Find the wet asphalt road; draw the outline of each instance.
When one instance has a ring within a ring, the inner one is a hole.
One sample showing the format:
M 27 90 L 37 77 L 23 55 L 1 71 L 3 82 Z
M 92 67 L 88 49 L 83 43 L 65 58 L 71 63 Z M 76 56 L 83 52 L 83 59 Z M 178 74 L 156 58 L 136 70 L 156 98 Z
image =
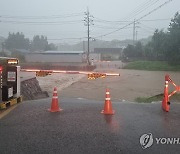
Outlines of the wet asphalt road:
M 58 113 L 51 113 L 46 110 L 50 107 L 51 99 L 41 99 L 43 100 L 32 101 L 22 103 L 5 117 L 0 120 L 0 153 L 2 154 L 6 153 L 11 154 L 25 154 L 48 153 L 52 154 L 56 153 L 61 154 L 67 153 L 69 154 L 73 153 L 82 154 L 88 153 L 93 154 L 101 154 L 130 153 L 174 153 L 180 153 L 180 145 L 168 145 L 166 144 L 162 145 L 154 143 L 150 148 L 144 149 L 141 148 L 139 141 L 140 136 L 145 133 L 152 133 L 154 137 L 180 137 L 180 104 L 172 103 L 171 108 L 169 113 L 165 113 L 161 109 L 160 103 L 150 104 L 140 104 L 124 102 L 112 102 L 115 110 L 115 115 L 111 116 L 105 116 L 100 113 L 103 107 L 104 102 L 93 101 L 91 100 L 65 99 L 60 100 L 60 105 L 64 110 Z

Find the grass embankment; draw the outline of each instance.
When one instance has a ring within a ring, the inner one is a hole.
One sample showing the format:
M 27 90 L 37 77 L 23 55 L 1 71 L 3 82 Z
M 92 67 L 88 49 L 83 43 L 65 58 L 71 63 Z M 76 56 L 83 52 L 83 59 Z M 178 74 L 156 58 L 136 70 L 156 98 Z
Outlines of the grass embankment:
M 143 70 L 154 71 L 180 71 L 180 65 L 171 65 L 166 62 L 158 61 L 134 61 L 136 62 L 131 62 L 124 66 L 123 68 L 126 69 Z M 136 102 L 143 103 L 150 103 L 154 101 L 162 101 L 163 99 L 163 94 L 161 94 L 151 97 L 139 97 L 135 99 Z M 170 100 L 175 101 L 176 101 L 180 102 L 180 94 L 176 94 L 171 98 L 170 99 Z
M 162 101 L 163 99 L 163 94 L 159 94 L 159 95 L 154 96 L 147 98 L 149 97 L 139 97 L 135 99 L 136 102 L 141 103 L 149 103 L 153 102 Z M 171 97 L 173 98 L 170 98 L 170 101 L 175 101 L 180 102 L 180 94 L 175 94 Z
M 124 66 L 123 68 L 126 69 L 143 70 L 154 71 L 180 71 L 180 65 L 171 65 L 166 62 L 158 61 L 134 61 L 136 62 L 131 62 Z

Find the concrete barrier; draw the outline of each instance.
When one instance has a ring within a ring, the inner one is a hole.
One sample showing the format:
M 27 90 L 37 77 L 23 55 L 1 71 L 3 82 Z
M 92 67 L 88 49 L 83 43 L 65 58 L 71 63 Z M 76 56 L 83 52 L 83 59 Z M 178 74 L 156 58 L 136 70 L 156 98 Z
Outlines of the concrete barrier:
M 28 79 L 21 82 L 21 95 L 23 96 L 23 100 L 33 100 L 38 99 L 45 98 L 49 97 L 48 93 L 46 91 L 42 91 L 41 86 L 40 88 L 38 80 L 34 77 L 35 78 Z

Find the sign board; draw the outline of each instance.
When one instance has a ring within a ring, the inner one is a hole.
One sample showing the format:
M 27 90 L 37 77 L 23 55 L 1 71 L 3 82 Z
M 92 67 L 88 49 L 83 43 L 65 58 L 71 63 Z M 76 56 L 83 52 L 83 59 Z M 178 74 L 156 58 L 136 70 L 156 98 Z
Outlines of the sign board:
M 12 59 L 8 59 L 7 62 L 8 64 L 13 65 L 17 65 L 18 63 L 18 59 L 14 58 L 10 58 Z
M 16 81 L 16 72 L 8 72 L 7 77 L 7 81 L 14 82 Z

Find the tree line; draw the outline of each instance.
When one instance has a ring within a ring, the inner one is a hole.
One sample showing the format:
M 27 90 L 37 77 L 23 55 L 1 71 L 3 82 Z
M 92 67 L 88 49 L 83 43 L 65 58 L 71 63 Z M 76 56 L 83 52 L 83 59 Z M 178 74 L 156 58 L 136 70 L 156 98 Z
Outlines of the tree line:
M 156 30 L 155 31 L 150 42 L 147 43 L 149 44 L 143 45 L 142 46 L 141 42 L 138 42 L 134 45 L 128 45 L 124 50 L 124 57 L 128 57 L 130 59 L 134 59 L 140 58 L 138 59 L 153 60 L 158 60 L 167 61 L 172 64 L 180 64 L 180 15 L 178 11 L 174 16 L 174 17 L 171 21 L 168 28 L 167 27 L 167 31 L 159 30 L 158 29 Z
M 57 50 L 57 47 L 52 43 L 48 43 L 47 37 L 42 35 L 41 36 L 37 35 L 34 36 L 32 40 L 32 42 L 29 38 L 25 38 L 25 35 L 22 33 L 18 32 L 16 33 L 9 33 L 8 37 L 5 41 L 4 44 L 4 48 L 9 49 L 7 50 L 13 51 L 17 49 L 23 49 L 33 51 L 42 51 L 53 50 Z

